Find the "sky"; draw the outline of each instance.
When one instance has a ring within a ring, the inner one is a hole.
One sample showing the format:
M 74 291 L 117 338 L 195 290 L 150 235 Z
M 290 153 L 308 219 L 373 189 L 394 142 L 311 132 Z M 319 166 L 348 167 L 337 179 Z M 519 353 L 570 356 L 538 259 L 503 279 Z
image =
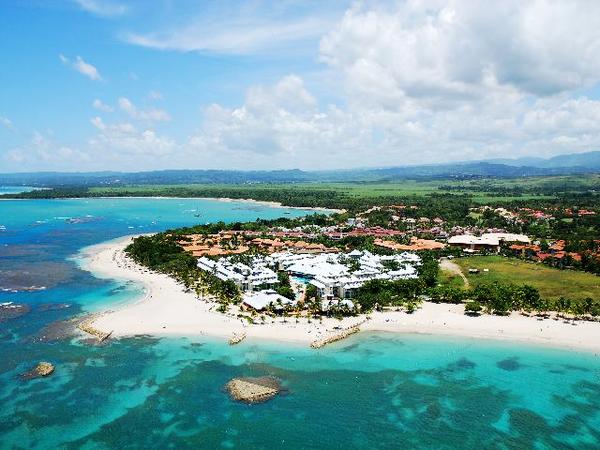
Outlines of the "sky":
M 394 166 L 496 158 L 541 157 L 600 150 L 600 2 L 596 0 L 504 0 L 500 2 L 465 0 L 346 1 L 342 0 L 215 1 L 169 0 L 3 0 L 0 4 L 0 172 L 189 169 L 333 169 Z

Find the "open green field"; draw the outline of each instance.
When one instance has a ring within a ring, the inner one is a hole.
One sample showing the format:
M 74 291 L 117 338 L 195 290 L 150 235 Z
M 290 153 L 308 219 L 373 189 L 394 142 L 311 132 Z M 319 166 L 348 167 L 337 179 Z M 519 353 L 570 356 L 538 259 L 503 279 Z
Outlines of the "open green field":
M 427 181 L 409 180 L 404 180 L 395 182 L 381 183 L 329 183 L 317 185 L 312 184 L 303 184 L 304 187 L 337 190 L 346 192 L 353 196 L 361 198 L 370 198 L 392 196 L 408 197 L 413 196 L 424 196 L 437 193 L 438 194 L 450 193 L 453 194 L 468 194 L 473 196 L 473 200 L 483 203 L 491 202 L 499 200 L 508 201 L 515 199 L 522 200 L 532 198 L 552 198 L 549 196 L 529 195 L 527 194 L 518 196 L 512 195 L 500 195 L 487 192 L 484 190 L 476 190 L 464 189 L 466 186 L 465 182 L 448 180 Z M 453 189 L 445 189 L 450 186 Z
M 498 281 L 506 283 L 523 284 L 528 284 L 538 289 L 543 298 L 555 300 L 562 297 L 580 300 L 589 297 L 600 300 L 600 277 L 595 275 L 583 272 L 556 269 L 537 263 L 522 261 L 515 258 L 507 258 L 499 256 L 476 256 L 453 259 L 453 261 L 460 266 L 472 286 L 482 283 Z M 442 274 L 441 283 L 462 286 L 462 280 L 457 276 Z M 480 270 L 480 274 L 468 274 L 468 268 L 476 268 Z M 489 272 L 483 272 L 483 269 L 489 269 Z
M 6 196 L 14 198 L 63 198 L 112 196 L 213 197 L 225 197 L 279 202 L 287 206 L 318 207 L 344 209 L 351 211 L 365 210 L 373 206 L 414 202 L 426 208 L 430 199 L 435 208 L 450 204 L 446 201 L 452 196 L 453 205 L 474 207 L 482 204 L 505 205 L 514 201 L 526 202 L 553 201 L 571 197 L 582 198 L 588 206 L 600 191 L 600 175 L 573 175 L 566 176 L 521 177 L 512 179 L 476 176 L 368 181 L 322 181 L 274 182 L 171 183 L 151 184 L 141 181 L 134 184 L 100 185 L 62 185 L 46 190 L 40 190 Z
M 443 180 L 426 181 L 412 180 L 400 180 L 402 181 L 383 182 L 323 183 L 313 182 L 291 183 L 233 184 L 190 184 L 168 185 L 139 185 L 108 187 L 93 187 L 88 190 L 96 195 L 131 195 L 137 193 L 141 195 L 165 195 L 171 193 L 176 196 L 181 190 L 193 195 L 195 191 L 209 196 L 212 191 L 217 196 L 229 190 L 234 191 L 247 191 L 248 193 L 265 192 L 275 189 L 281 192 L 290 191 L 302 191 L 314 194 L 332 192 L 351 198 L 360 199 L 374 199 L 384 197 L 422 197 L 434 194 L 467 194 L 475 201 L 483 204 L 501 201 L 554 198 L 554 195 L 523 193 L 519 194 L 490 192 L 485 185 L 479 186 L 467 181 Z
M 428 194 L 450 192 L 439 188 L 448 181 L 426 181 L 404 180 L 399 182 L 381 183 L 323 183 L 313 182 L 291 183 L 269 183 L 236 185 L 226 184 L 197 184 L 163 185 L 143 185 L 111 187 L 96 187 L 90 188 L 90 192 L 101 193 L 116 193 L 133 190 L 144 192 L 160 192 L 166 189 L 213 190 L 217 191 L 230 188 L 243 189 L 250 191 L 268 190 L 275 188 L 283 190 L 292 190 L 299 189 L 317 192 L 322 191 L 335 191 L 347 193 L 353 197 L 364 198 L 370 198 L 386 196 L 423 196 Z

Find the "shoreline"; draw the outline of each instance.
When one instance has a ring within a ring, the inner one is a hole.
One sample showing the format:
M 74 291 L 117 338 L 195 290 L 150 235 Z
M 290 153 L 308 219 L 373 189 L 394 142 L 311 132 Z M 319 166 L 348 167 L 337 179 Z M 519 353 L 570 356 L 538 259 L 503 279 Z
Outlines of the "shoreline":
M 340 209 L 320 207 L 300 206 L 289 206 L 285 205 L 280 202 L 263 200 L 257 200 L 250 198 L 241 199 L 226 197 L 184 197 L 162 196 L 90 196 L 88 197 L 76 197 L 54 198 L 0 198 L 0 201 L 20 201 L 43 200 L 78 200 L 101 199 L 152 199 L 159 200 L 163 199 L 172 200 L 202 200 L 226 202 L 234 202 L 251 203 L 276 208 L 295 209 L 336 213 L 345 213 L 346 209 Z
M 330 337 L 342 328 L 352 327 L 363 320 L 365 316 L 351 317 L 342 320 L 327 318 L 309 321 L 303 317 L 297 324 L 295 318 L 288 318 L 285 323 L 283 318 L 269 319 L 267 324 L 249 324 L 243 319 L 214 311 L 216 304 L 205 299 L 198 299 L 194 294 L 184 292 L 183 287 L 167 275 L 152 272 L 128 259 L 123 251 L 127 243 L 134 237 L 130 235 L 82 249 L 77 258 L 81 268 L 100 278 L 134 282 L 143 287 L 144 294 L 121 306 L 117 309 L 104 312 L 91 323 L 97 328 L 112 333 L 117 338 L 146 334 L 158 337 L 186 337 L 207 336 L 228 339 L 235 334 L 246 333 L 246 340 L 263 340 L 308 345 L 315 341 Z M 376 312 L 369 315 L 370 319 L 360 326 L 361 331 L 460 337 L 477 340 L 485 339 L 584 352 L 600 353 L 600 323 L 583 321 L 575 322 L 526 316 L 516 313 L 506 316 L 483 315 L 476 317 L 464 315 L 464 305 L 425 303 L 412 314 L 394 311 Z

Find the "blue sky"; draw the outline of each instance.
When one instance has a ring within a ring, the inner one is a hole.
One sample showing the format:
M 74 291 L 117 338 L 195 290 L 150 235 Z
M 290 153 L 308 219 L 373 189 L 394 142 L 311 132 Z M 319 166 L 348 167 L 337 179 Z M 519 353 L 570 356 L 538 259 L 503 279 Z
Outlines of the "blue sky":
M 0 172 L 51 170 L 142 170 L 166 168 L 315 169 L 442 162 L 499 157 L 541 156 L 597 150 L 600 139 L 597 123 L 600 118 L 600 5 L 595 2 L 507 1 L 487 7 L 476 1 L 428 0 L 343 2 L 339 1 L 225 1 L 25 0 L 0 2 Z

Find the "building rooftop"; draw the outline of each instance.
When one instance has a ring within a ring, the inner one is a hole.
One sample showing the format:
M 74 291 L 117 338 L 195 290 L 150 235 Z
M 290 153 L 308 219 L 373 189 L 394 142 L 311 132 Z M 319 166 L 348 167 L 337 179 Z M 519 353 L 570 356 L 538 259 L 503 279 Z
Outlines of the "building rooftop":
M 276 309 L 281 309 L 285 305 L 295 304 L 295 302 L 278 294 L 275 291 L 268 290 L 251 293 L 246 293 L 243 298 L 243 303 L 248 306 L 258 311 L 266 309 L 270 304 Z

